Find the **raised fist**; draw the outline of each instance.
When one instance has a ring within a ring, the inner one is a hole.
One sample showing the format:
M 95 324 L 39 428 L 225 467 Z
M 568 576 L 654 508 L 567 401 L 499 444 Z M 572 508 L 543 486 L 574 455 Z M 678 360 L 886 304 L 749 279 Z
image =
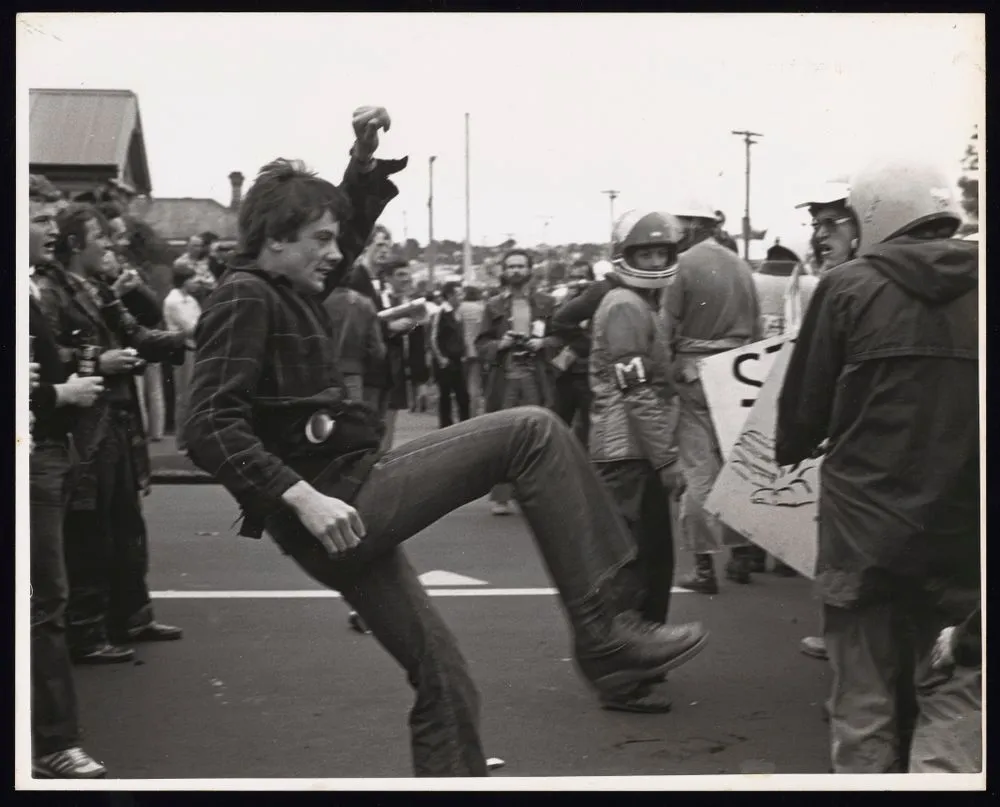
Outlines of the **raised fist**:
M 356 150 L 356 156 L 363 159 L 370 158 L 379 145 L 378 133 L 379 128 L 388 131 L 391 125 L 391 119 L 385 107 L 365 106 L 354 110 L 352 122 L 357 143 Z

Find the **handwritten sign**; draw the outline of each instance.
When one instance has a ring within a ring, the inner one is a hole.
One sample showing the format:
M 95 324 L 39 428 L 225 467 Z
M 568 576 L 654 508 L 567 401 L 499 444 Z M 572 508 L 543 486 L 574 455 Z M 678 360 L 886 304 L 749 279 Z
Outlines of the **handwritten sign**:
M 777 336 L 700 360 L 698 364 L 700 377 L 718 440 L 722 456 L 728 458 L 767 378 L 776 356 L 786 341 L 785 337 Z
M 793 467 L 778 466 L 774 459 L 777 402 L 792 349 L 789 343 L 774 355 L 772 367 L 705 504 L 705 509 L 747 539 L 809 578 L 814 577 L 817 547 L 817 529 L 816 525 L 820 459 L 807 460 Z

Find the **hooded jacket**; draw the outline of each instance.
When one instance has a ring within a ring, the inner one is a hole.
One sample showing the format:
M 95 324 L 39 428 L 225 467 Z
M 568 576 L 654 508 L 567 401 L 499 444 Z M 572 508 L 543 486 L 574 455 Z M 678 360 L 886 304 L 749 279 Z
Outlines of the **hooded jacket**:
M 784 466 L 800 462 L 829 440 L 821 472 L 817 582 L 827 604 L 846 607 L 892 596 L 895 583 L 907 583 L 953 595 L 979 587 L 979 501 L 978 246 L 954 239 L 923 241 L 905 237 L 886 242 L 820 278 L 793 350 L 777 409 L 776 461 Z M 957 616 L 968 615 L 970 603 L 954 603 Z

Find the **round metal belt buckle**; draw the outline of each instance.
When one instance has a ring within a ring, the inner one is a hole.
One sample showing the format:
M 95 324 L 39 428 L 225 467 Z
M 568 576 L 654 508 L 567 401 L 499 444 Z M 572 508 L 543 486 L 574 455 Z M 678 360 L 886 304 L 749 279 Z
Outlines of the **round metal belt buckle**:
M 307 440 L 313 444 L 319 444 L 323 443 L 331 437 L 335 430 L 336 423 L 335 420 L 328 411 L 320 410 L 312 415 L 307 421 L 305 427 L 305 435 Z

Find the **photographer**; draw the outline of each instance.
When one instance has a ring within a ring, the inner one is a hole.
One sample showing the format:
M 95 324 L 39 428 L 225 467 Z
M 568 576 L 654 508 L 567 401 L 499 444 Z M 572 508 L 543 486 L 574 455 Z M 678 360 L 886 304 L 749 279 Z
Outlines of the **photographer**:
M 532 256 L 524 250 L 512 249 L 502 258 L 501 281 L 505 289 L 487 301 L 476 346 L 487 377 L 484 392 L 486 412 L 496 412 L 518 406 L 551 406 L 553 394 L 552 368 L 547 358 L 557 341 L 546 333 L 555 305 L 550 295 L 533 291 L 531 286 Z M 491 495 L 494 515 L 502 516 L 513 512 L 510 486 L 505 484 L 496 486 Z

